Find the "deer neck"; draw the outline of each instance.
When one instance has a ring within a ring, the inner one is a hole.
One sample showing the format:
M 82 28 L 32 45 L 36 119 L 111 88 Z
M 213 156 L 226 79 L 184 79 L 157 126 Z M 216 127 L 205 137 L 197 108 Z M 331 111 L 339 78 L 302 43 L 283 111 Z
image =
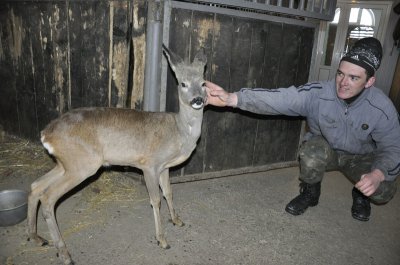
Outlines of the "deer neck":
M 201 127 L 203 115 L 203 110 L 195 110 L 189 105 L 183 104 L 180 100 L 180 108 L 179 112 L 176 116 L 176 120 L 177 124 L 180 134 L 189 140 L 190 138 L 196 142 L 200 136 L 201 132 Z

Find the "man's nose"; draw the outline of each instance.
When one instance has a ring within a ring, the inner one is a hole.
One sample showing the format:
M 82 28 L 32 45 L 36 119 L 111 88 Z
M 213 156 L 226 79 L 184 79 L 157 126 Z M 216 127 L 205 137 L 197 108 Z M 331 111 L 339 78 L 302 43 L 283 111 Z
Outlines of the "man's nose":
M 345 76 L 343 76 L 340 81 L 340 85 L 344 86 L 348 84 L 348 78 Z

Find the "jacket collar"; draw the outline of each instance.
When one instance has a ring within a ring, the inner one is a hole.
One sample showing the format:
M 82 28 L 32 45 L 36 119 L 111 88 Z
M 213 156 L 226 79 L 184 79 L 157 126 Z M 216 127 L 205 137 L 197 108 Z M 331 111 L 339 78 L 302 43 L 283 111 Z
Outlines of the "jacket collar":
M 373 86 L 368 88 L 364 88 L 363 92 L 358 96 L 359 97 L 349 104 L 346 103 L 345 100 L 341 99 L 337 97 L 336 86 L 335 79 L 322 83 L 325 87 L 326 85 L 328 89 L 325 89 L 323 93 L 320 96 L 321 99 L 323 99 L 331 101 L 337 101 L 341 103 L 349 106 L 353 106 L 357 105 L 361 102 L 368 98 L 370 94 L 370 90 L 373 89 Z

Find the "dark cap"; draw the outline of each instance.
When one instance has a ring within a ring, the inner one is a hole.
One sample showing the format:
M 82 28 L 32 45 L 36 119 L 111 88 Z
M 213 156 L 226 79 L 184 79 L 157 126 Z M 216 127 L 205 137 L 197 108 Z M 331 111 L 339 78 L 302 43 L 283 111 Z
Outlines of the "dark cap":
M 351 63 L 355 64 L 365 69 L 369 75 L 369 76 L 373 76 L 378 69 L 380 65 L 382 57 L 382 53 L 383 53 L 381 44 L 379 40 L 372 37 L 367 37 L 369 38 L 364 38 L 357 41 L 350 50 L 350 51 L 345 54 L 341 61 L 347 61 Z

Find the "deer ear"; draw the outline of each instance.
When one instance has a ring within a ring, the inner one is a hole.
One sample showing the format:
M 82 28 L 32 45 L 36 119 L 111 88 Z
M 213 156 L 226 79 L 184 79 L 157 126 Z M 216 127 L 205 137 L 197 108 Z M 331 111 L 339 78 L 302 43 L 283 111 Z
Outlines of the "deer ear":
M 193 61 L 193 64 L 197 64 L 203 67 L 206 65 L 207 61 L 207 57 L 205 53 L 204 48 L 201 48 L 197 53 Z
M 165 55 L 167 59 L 170 66 L 175 73 L 176 71 L 176 67 L 178 64 L 183 62 L 181 58 L 177 55 L 171 51 L 163 44 L 162 47 Z

